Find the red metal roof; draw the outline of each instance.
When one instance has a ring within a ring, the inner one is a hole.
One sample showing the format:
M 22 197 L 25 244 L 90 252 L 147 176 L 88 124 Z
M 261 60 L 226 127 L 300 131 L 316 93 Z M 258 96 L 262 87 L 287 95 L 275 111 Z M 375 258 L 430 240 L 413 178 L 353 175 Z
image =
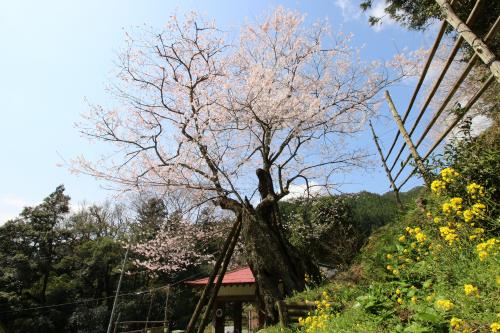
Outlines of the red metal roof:
M 241 284 L 251 284 L 255 283 L 255 278 L 252 272 L 249 267 L 241 267 L 243 268 L 236 269 L 226 273 L 223 278 L 222 285 Z M 209 277 L 201 279 L 188 281 L 184 282 L 189 285 L 198 286 L 207 285 Z M 217 281 L 218 277 L 217 275 L 215 282 Z

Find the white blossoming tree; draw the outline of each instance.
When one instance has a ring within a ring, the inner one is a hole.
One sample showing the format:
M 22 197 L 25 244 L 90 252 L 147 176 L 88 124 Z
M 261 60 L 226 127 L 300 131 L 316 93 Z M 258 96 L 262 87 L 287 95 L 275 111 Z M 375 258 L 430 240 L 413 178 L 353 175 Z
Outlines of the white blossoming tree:
M 295 290 L 303 290 L 305 273 L 313 275 L 317 272 L 310 260 L 299 255 L 282 234 L 278 202 L 288 194 L 291 186 L 331 186 L 336 172 L 361 164 L 363 160 L 361 152 L 349 149 L 343 138 L 361 130 L 365 121 L 374 111 L 377 94 L 390 83 L 402 77 L 400 61 L 393 61 L 392 66 L 361 62 L 357 51 L 349 46 L 350 36 L 341 33 L 332 34 L 324 22 L 308 25 L 301 14 L 279 8 L 258 23 L 244 26 L 237 42 L 230 44 L 225 42 L 221 31 L 192 14 L 182 21 L 173 16 L 162 33 L 146 33 L 139 38 L 129 38 L 127 50 L 122 53 L 118 82 L 114 91 L 122 103 L 118 108 L 109 110 L 99 106 L 93 107 L 80 127 L 87 136 L 113 144 L 117 150 L 98 161 L 78 160 L 78 170 L 115 183 L 126 189 L 137 188 L 157 189 L 167 193 L 185 193 L 199 205 L 211 203 L 234 214 L 243 223 L 242 237 L 248 262 L 257 280 L 261 303 L 269 322 L 277 321 L 274 302 Z

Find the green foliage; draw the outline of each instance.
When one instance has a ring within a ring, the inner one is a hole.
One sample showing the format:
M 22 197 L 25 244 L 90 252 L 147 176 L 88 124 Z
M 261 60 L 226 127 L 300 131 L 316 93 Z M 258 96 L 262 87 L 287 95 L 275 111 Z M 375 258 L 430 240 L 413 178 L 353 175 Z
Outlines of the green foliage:
M 282 222 L 285 228 L 288 239 L 298 250 L 311 256 L 318 262 L 339 267 L 346 267 L 352 260 L 373 230 L 394 219 L 401 214 L 392 191 L 382 195 L 366 192 L 359 193 L 334 196 L 325 196 L 312 199 L 305 199 L 301 198 L 281 203 Z M 417 188 L 409 192 L 401 194 L 402 201 L 407 206 L 411 206 L 421 191 Z
M 108 203 L 86 207 L 73 214 L 69 215 L 69 197 L 64 194 L 64 186 L 60 186 L 38 206 L 25 208 L 19 217 L 0 226 L 0 320 L 7 332 L 102 332 L 106 329 L 125 251 L 125 236 L 135 239 L 143 238 L 142 227 L 151 233 L 164 223 L 165 211 L 159 202 L 147 201 L 138 214 L 140 218 L 137 226 L 131 227 L 123 206 Z M 131 253 L 125 269 L 127 273 L 124 277 L 117 311 L 123 320 L 145 320 L 151 299 L 148 291 L 201 272 L 201 268 L 170 276 L 152 275 L 135 267 L 132 262 L 137 258 Z M 172 290 L 169 300 L 169 318 L 174 318 L 173 327 L 184 327 L 193 305 L 194 292 L 181 286 Z M 163 320 L 166 294 L 164 289 L 157 289 L 154 294 L 150 316 L 151 320 Z M 120 329 L 137 329 L 143 327 L 123 325 Z M 137 234 L 127 235 L 131 231 Z

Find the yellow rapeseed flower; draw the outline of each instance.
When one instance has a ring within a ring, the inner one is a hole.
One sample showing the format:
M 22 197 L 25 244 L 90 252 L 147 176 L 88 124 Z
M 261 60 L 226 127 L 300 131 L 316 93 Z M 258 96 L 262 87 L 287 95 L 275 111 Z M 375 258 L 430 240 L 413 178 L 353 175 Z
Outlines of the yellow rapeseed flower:
M 450 325 L 452 329 L 458 330 L 463 326 L 464 322 L 463 320 L 455 317 L 452 317 L 450 321 Z
M 495 322 L 490 325 L 491 332 L 495 333 L 500 332 L 500 322 Z
M 431 191 L 439 195 L 445 192 L 446 188 L 446 184 L 444 181 L 438 180 L 434 180 L 431 184 Z
M 465 222 L 469 222 L 473 220 L 475 216 L 474 212 L 472 210 L 466 209 L 468 210 L 464 210 L 463 215 Z
M 449 300 L 438 300 L 436 303 L 437 306 L 442 309 L 446 311 L 447 311 L 451 310 L 454 306 L 454 304 Z
M 466 190 L 467 188 L 467 193 L 472 197 L 470 198 L 475 199 L 479 196 L 480 197 L 484 197 L 485 193 L 485 191 L 484 187 L 475 183 L 470 183 L 472 184 L 467 185 Z
M 419 243 L 420 243 L 424 242 L 427 238 L 427 236 L 422 232 L 420 232 L 416 234 L 415 237 Z
M 464 291 L 467 296 L 474 295 L 478 294 L 478 288 L 474 286 L 471 284 L 465 284 L 464 287 Z
M 454 181 L 456 177 L 460 176 L 460 174 L 452 168 L 449 167 L 442 170 L 441 170 L 440 174 L 444 182 L 449 183 L 453 182 Z

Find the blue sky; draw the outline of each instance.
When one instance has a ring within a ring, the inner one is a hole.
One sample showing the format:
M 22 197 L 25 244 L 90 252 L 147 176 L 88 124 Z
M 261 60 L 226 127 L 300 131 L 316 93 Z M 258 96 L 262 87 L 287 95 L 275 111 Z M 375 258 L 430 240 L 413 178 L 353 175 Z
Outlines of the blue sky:
M 81 154 L 91 157 L 106 148 L 99 145 L 92 145 L 80 136 L 74 125 L 88 108 L 87 100 L 92 103 L 107 104 L 110 100 L 104 89 L 113 69 L 118 50 L 124 45 L 124 33 L 144 24 L 160 28 L 174 11 L 181 13 L 190 10 L 195 10 L 214 20 L 224 29 L 236 31 L 245 18 L 251 21 L 278 5 L 306 12 L 309 20 L 327 17 L 334 28 L 354 33 L 354 46 L 363 46 L 362 59 L 389 59 L 396 51 L 406 47 L 410 50 L 430 46 L 434 38 L 432 31 L 425 33 L 408 32 L 390 21 L 375 29 L 368 25 L 366 16 L 358 10 L 358 1 L 340 0 L 240 1 L 220 0 L 216 1 L 120 0 L 48 0 L 44 1 L 26 0 L 5 0 L 0 3 L 0 39 L 2 46 L 0 53 L 0 147 L 3 157 L 0 166 L 0 222 L 17 215 L 25 205 L 37 204 L 59 184 L 64 184 L 75 205 L 80 202 L 99 202 L 113 194 L 101 188 L 104 184 L 90 177 L 71 174 L 66 166 L 57 166 Z M 388 182 L 374 155 L 377 166 L 372 170 L 355 173 L 345 177 L 346 184 L 340 189 L 346 192 L 365 190 L 382 193 L 388 190 Z M 379 134 L 387 145 L 395 130 L 390 121 L 381 120 L 376 123 Z M 402 111 L 406 107 L 405 99 L 411 87 L 401 85 L 391 90 Z M 375 154 L 372 139 L 365 133 L 354 140 Z M 376 3 L 376 10 L 381 11 L 384 3 Z M 383 114 L 389 116 L 384 106 Z

